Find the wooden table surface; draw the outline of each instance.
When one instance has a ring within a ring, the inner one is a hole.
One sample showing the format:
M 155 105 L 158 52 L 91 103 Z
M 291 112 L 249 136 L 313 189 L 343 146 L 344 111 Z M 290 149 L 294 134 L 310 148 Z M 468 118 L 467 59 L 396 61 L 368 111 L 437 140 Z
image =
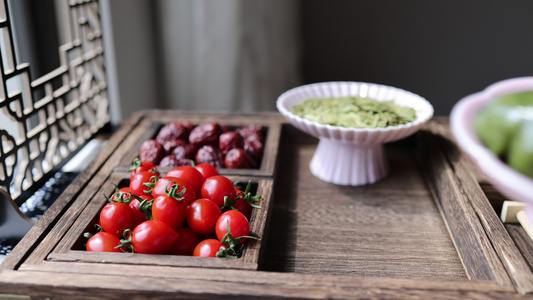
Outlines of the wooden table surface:
M 62 222 L 61 216 L 70 204 L 59 205 L 57 216 L 47 216 L 0 267 L 0 294 L 29 295 L 34 298 L 69 299 L 98 299 L 189 298 L 203 299 L 230 296 L 238 298 L 309 298 L 456 299 L 460 298 L 495 299 L 533 298 L 532 243 L 519 226 L 502 224 L 497 214 L 502 197 L 488 185 L 478 171 L 453 145 L 446 118 L 436 118 L 420 132 L 406 140 L 385 145 L 392 172 L 387 178 L 375 184 L 356 187 L 339 186 L 324 182 L 311 175 L 308 165 L 318 141 L 287 124 L 283 124 L 273 188 L 273 204 L 258 270 L 183 267 L 166 265 L 118 265 L 111 263 L 57 262 L 46 258 L 52 249 L 36 254 L 54 225 Z M 109 141 L 124 139 L 129 127 L 139 123 L 132 120 Z

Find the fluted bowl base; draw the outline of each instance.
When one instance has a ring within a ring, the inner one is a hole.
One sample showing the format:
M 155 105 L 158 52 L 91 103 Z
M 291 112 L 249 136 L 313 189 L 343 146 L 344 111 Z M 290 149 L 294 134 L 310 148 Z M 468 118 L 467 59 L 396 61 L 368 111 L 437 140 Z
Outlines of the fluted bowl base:
M 333 140 L 322 138 L 319 143 L 310 163 L 310 170 L 313 175 L 324 181 L 340 185 L 345 185 L 356 186 L 374 183 L 384 178 L 389 174 L 390 168 L 384 150 L 383 144 L 361 145 L 344 143 Z

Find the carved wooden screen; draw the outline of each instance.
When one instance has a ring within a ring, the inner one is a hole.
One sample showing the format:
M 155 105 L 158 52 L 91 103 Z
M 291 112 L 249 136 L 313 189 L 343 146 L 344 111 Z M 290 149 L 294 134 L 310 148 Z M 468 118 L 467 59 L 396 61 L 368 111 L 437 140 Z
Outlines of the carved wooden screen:
M 12 23 L 9 13 L 7 0 L 0 2 L 0 49 L 1 53 L 0 74 L 1 78 L 0 93 L 0 188 L 8 192 L 15 201 L 41 182 L 45 180 L 55 171 L 95 134 L 109 122 L 109 108 L 103 51 L 102 33 L 98 1 L 78 0 L 64 0 L 67 8 L 64 15 L 58 15 L 65 27 L 68 41 L 59 47 L 60 66 L 49 73 L 37 79 L 32 79 L 29 64 L 18 63 L 15 50 Z

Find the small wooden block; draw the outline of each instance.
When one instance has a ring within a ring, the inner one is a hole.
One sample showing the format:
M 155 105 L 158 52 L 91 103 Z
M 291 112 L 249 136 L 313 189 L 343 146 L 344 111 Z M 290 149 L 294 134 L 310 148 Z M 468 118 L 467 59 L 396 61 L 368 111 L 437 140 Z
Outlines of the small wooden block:
M 517 215 L 519 211 L 522 211 L 525 205 L 524 203 L 516 201 L 504 201 L 501 212 L 501 218 L 502 222 L 507 223 L 519 223 L 519 220 L 517 219 Z
M 520 224 L 526 232 L 531 239 L 533 240 L 533 226 L 527 216 L 524 210 L 518 211 L 517 216 L 516 216 Z

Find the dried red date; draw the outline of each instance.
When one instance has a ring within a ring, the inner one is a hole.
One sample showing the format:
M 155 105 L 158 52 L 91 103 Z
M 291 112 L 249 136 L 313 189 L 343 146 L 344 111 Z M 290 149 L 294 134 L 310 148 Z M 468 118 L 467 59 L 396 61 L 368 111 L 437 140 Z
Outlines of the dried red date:
M 243 148 L 244 146 L 244 141 L 242 136 L 238 133 L 234 131 L 229 131 L 231 132 L 226 132 L 221 134 L 219 138 L 219 148 L 224 155 L 226 155 L 231 149 L 238 148 Z
M 227 125 L 223 125 L 221 124 L 222 133 L 232 131 L 231 127 Z
M 155 139 L 145 141 L 141 147 L 139 157 L 144 161 L 148 161 L 162 167 L 171 167 L 204 163 L 208 163 L 218 168 L 257 168 L 260 164 L 264 149 L 264 131 L 262 126 L 253 124 L 236 128 L 214 122 L 208 122 L 202 123 L 195 127 L 192 123 L 185 121 L 176 121 L 164 125 L 157 134 Z M 228 157 L 228 153 L 233 149 L 241 149 L 233 151 Z
M 184 144 L 178 146 L 174 149 L 172 153 L 176 158 L 181 159 L 185 159 L 194 160 L 196 155 L 197 148 L 195 145 L 189 144 Z
M 225 160 L 224 160 L 226 168 L 232 169 L 237 168 L 250 168 L 255 167 L 256 164 L 252 157 L 242 148 L 234 148 L 229 150 L 225 157 Z
M 177 139 L 188 140 L 190 132 L 194 126 L 193 124 L 187 121 L 176 121 L 167 124 L 162 127 L 158 133 L 156 140 L 161 144 L 168 141 L 172 141 Z
M 223 168 L 224 166 L 224 157 L 220 150 L 220 149 L 211 145 L 205 145 L 198 149 L 195 159 L 195 160 L 197 164 L 204 163 L 208 163 L 216 167 L 217 168 Z
M 178 165 L 179 161 L 174 155 L 168 155 L 164 157 L 160 160 L 159 167 L 173 167 Z
M 258 137 L 262 144 L 264 141 L 264 137 L 262 131 L 262 127 L 261 125 L 257 125 L 251 124 L 253 125 L 248 125 L 237 129 L 236 132 L 237 132 L 245 139 L 249 137 L 251 135 L 258 135 L 255 137 Z
M 199 146 L 206 145 L 213 145 L 217 146 L 218 144 L 219 137 L 222 133 L 222 129 L 219 123 L 212 122 L 207 123 L 203 123 L 199 125 L 192 129 L 189 138 L 189 143 L 195 145 Z
M 178 146 L 182 145 L 186 145 L 188 143 L 184 140 L 180 139 L 174 139 L 176 140 L 167 141 L 162 143 L 162 145 L 165 150 L 167 154 L 172 153 L 174 149 Z
M 177 164 L 173 167 L 184 166 L 192 166 L 193 164 L 193 160 L 185 158 L 178 158 L 177 160 Z
M 150 162 L 154 164 L 154 165 L 158 165 L 165 154 L 165 151 L 162 145 L 155 140 L 151 139 L 144 142 L 143 143 L 140 148 L 139 159 L 140 157 L 141 161 Z
M 261 161 L 264 149 L 264 146 L 262 140 L 262 135 L 260 135 L 256 133 L 253 133 L 249 135 L 244 139 L 244 150 L 246 150 L 253 158 L 259 165 L 260 160 Z

